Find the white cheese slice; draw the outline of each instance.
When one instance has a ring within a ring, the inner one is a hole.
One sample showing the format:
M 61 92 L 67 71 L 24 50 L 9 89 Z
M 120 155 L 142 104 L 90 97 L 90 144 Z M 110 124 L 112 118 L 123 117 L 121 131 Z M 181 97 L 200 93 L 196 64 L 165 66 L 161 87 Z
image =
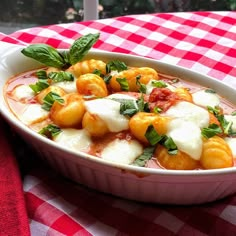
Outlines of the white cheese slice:
M 121 99 L 120 100 L 124 99 L 128 100 L 132 100 L 136 101 L 137 99 L 135 97 L 125 94 L 117 93 L 113 93 L 115 94 L 112 94 L 106 97 L 106 98 L 113 99 L 119 99 L 117 100 Z
M 180 101 L 182 102 L 179 102 L 175 105 L 171 106 L 163 115 L 172 116 L 170 117 L 180 118 L 186 121 L 190 121 L 196 124 L 199 128 L 207 127 L 209 123 L 209 114 L 207 110 L 192 103 L 184 101 Z
M 13 95 L 14 99 L 19 100 L 29 99 L 33 97 L 34 97 L 35 94 L 33 90 L 27 85 L 18 85 L 20 86 L 16 86 L 13 91 Z
M 204 91 L 206 90 L 201 90 L 192 94 L 193 102 L 198 105 L 205 107 L 209 106 L 212 107 L 219 106 L 220 102 L 220 97 L 215 93 L 211 93 Z
M 29 125 L 42 121 L 48 117 L 49 112 L 41 108 L 43 107 L 39 104 L 29 104 L 29 105 L 25 107 L 24 111 L 20 114 L 18 114 L 18 117 L 24 124 Z
M 72 93 L 77 92 L 76 81 L 76 80 L 72 81 L 66 81 L 54 83 L 54 85 L 59 87 L 63 89 L 66 93 Z
M 236 131 L 236 116 L 230 115 L 224 115 L 225 120 L 229 122 L 232 122 L 232 130 L 235 131 Z
M 71 150 L 78 151 L 88 148 L 92 142 L 90 137 L 87 131 L 83 129 L 80 130 L 71 128 L 66 128 L 68 129 L 62 129 L 62 132 L 57 135 L 54 139 L 54 141 L 62 146 Z
M 130 141 L 125 140 L 115 139 L 115 140 L 111 142 L 105 147 L 101 153 L 101 158 L 105 160 L 117 163 L 124 164 L 130 164 L 139 156 L 143 153 L 143 148 L 141 144 L 138 141 L 134 140 L 128 140 Z
M 110 132 L 119 132 L 123 130 L 127 130 L 129 127 L 128 122 L 129 124 L 129 119 L 123 115 L 120 114 L 120 103 L 116 101 L 109 99 L 104 98 L 102 99 L 97 99 L 89 101 L 86 101 L 85 104 L 86 109 L 90 114 L 94 114 L 99 116 L 106 124 Z
M 184 152 L 194 159 L 199 160 L 201 156 L 202 150 L 202 143 L 201 130 L 198 125 L 197 125 L 193 122 L 189 121 L 185 121 L 181 119 L 174 119 L 169 123 L 168 128 L 168 130 L 167 135 L 171 137 L 175 143 L 179 150 Z
M 225 139 L 226 143 L 228 144 L 232 152 L 234 158 L 236 158 L 236 138 L 232 138 L 228 137 L 226 138 Z

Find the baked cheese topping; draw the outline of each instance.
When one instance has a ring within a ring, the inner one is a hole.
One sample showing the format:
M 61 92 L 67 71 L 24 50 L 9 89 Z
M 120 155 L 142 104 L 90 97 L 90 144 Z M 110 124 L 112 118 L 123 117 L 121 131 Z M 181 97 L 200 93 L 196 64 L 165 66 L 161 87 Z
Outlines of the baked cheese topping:
M 203 128 L 208 126 L 209 122 L 209 114 L 207 110 L 196 105 L 192 103 L 183 101 L 181 101 L 174 105 L 172 106 L 163 114 L 169 116 L 176 118 L 180 118 L 184 120 L 182 121 L 190 121 L 200 128 Z
M 199 160 L 201 156 L 202 150 L 202 140 L 201 131 L 198 125 L 195 123 L 191 121 L 185 121 L 182 119 L 174 119 L 169 123 L 168 128 L 168 130 L 167 135 L 171 137 L 175 143 L 179 150 L 180 150 L 186 153 L 191 157 L 196 160 Z
M 84 149 L 86 149 L 90 146 L 92 142 L 90 137 L 87 131 L 83 129 L 79 130 L 79 129 L 68 128 L 66 129 L 62 129 L 62 133 L 61 131 L 56 137 L 55 135 L 54 141 L 58 143 L 60 145 L 69 149 L 76 151 L 80 151 Z
M 97 99 L 85 102 L 85 106 L 87 111 L 91 114 L 98 115 L 106 124 L 110 132 L 119 132 L 125 130 L 129 128 L 128 122 L 129 124 L 129 119 L 123 115 L 120 114 L 120 103 L 116 101 L 109 99 L 104 98 L 102 99 Z
M 142 146 L 138 141 L 134 140 L 128 140 L 130 141 L 125 140 L 115 139 L 115 140 L 109 143 L 103 150 L 101 154 L 102 159 L 122 164 L 131 164 L 137 157 L 141 155 L 143 151 L 143 147 Z
M 214 107 L 219 106 L 220 102 L 220 100 L 219 96 L 215 93 L 207 92 L 207 90 L 201 90 L 192 94 L 193 102 L 198 105 L 200 106 L 207 107 L 207 106 Z

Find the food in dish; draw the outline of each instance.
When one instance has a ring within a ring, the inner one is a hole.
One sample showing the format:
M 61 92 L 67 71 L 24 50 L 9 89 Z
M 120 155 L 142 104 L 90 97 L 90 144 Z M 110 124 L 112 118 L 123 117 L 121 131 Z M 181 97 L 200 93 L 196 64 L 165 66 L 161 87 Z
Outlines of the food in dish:
M 5 98 L 11 110 L 21 122 L 40 134 L 75 152 L 84 152 L 111 162 L 150 168 L 158 168 L 178 170 L 214 169 L 232 167 L 236 156 L 236 107 L 211 89 L 185 81 L 179 78 L 159 73 L 156 69 L 143 65 L 143 67 L 132 67 L 119 60 L 103 61 L 103 58 L 97 59 L 83 59 L 87 52 L 99 38 L 99 34 L 89 34 L 78 39 L 71 47 L 68 53 L 58 51 L 47 45 L 32 45 L 22 50 L 23 54 L 44 63 L 46 67 L 36 70 L 26 72 L 9 79 L 5 87 Z

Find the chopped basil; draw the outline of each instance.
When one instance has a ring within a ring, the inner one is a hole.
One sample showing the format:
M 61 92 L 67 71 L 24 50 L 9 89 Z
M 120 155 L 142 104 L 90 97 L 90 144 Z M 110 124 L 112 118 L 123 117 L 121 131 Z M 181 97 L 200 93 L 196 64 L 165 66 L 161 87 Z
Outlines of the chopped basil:
M 36 72 L 36 76 L 37 76 L 39 80 L 34 84 L 30 84 L 29 87 L 36 93 L 38 93 L 48 87 L 49 87 L 49 85 L 46 71 L 42 70 L 40 70 Z
M 109 83 L 112 77 L 111 75 L 105 75 L 103 79 L 106 84 L 110 84 Z
M 116 71 L 121 72 L 119 71 L 127 70 L 128 68 L 125 63 L 118 60 L 114 60 L 109 62 L 106 64 L 106 72 L 109 73 L 112 71 Z
M 102 78 L 104 78 L 104 74 L 101 73 L 101 70 L 95 69 L 92 73 L 97 75 L 101 77 Z
M 132 165 L 136 166 L 143 167 L 146 165 L 147 161 L 151 159 L 153 155 L 155 148 L 156 147 L 149 147 L 145 148 L 143 152 L 140 156 L 136 158 Z
M 154 107 L 153 111 L 154 113 L 158 113 L 158 114 L 162 112 L 162 109 L 158 107 Z
M 147 102 L 144 101 L 144 98 L 142 93 L 141 96 L 139 99 L 138 98 L 136 102 L 138 107 L 139 111 L 150 112 L 149 106 Z
M 210 93 L 215 94 L 217 92 L 215 90 L 211 89 L 206 89 L 205 91 L 206 93 Z
M 138 112 L 138 108 L 135 101 L 130 99 L 126 99 L 121 101 L 119 102 L 121 102 L 120 105 L 120 114 L 125 115 L 131 117 Z
M 150 144 L 153 146 L 160 142 L 162 139 L 164 137 L 158 134 L 153 126 L 154 125 L 149 125 L 146 131 L 145 136 Z
M 236 111 L 235 111 L 231 113 L 232 116 L 236 116 Z
M 206 128 L 203 128 L 201 132 L 202 136 L 204 136 L 206 138 L 210 138 L 218 134 L 221 134 L 222 132 L 221 126 L 220 128 L 217 124 L 210 124 L 212 125 L 208 125 L 210 126 Z
M 49 124 L 49 125 L 40 130 L 39 133 L 40 134 L 47 137 L 47 138 L 51 139 L 56 136 L 61 132 L 62 132 L 60 128 L 57 126 L 53 124 Z
M 169 154 L 172 155 L 176 155 L 178 151 L 178 149 L 172 138 L 167 136 L 168 135 L 160 135 L 158 134 L 153 126 L 154 125 L 149 125 L 145 134 L 145 136 L 151 145 L 154 146 L 159 143 L 160 144 L 164 146 L 168 151 Z
M 70 72 L 60 71 L 58 72 L 51 72 L 48 74 L 48 78 L 54 80 L 52 81 L 56 83 L 57 82 L 70 81 L 74 81 L 74 77 Z
M 120 85 L 122 91 L 129 91 L 129 86 L 128 82 L 126 78 L 116 78 L 116 80 Z
M 57 93 L 53 92 L 49 92 L 44 98 L 43 100 L 44 104 L 43 102 L 42 108 L 48 111 L 50 110 L 54 102 L 56 101 L 62 104 L 63 102 L 64 104 L 64 101 Z
M 139 87 L 139 92 L 146 94 L 147 89 L 146 85 L 141 83 L 140 81 L 141 77 L 141 75 L 140 75 L 136 77 L 136 85 L 140 86 Z
M 207 107 L 208 111 L 216 116 L 220 114 L 220 108 L 217 106 L 213 108 L 214 107 L 208 106 Z
M 162 88 L 168 87 L 167 86 L 167 84 L 163 81 L 160 80 L 156 81 L 158 80 L 154 80 L 151 82 L 153 87 Z

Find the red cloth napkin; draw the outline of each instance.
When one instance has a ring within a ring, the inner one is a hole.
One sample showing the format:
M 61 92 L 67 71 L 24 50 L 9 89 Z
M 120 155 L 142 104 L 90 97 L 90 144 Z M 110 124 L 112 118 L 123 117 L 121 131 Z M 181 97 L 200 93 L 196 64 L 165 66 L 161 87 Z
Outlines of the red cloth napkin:
M 9 235 L 13 236 L 17 235 L 24 236 L 30 235 L 29 230 L 29 226 L 28 217 L 26 211 L 24 196 L 22 187 L 22 183 L 20 174 L 17 162 L 11 148 L 11 145 L 9 141 L 9 133 L 10 129 L 8 129 L 6 123 L 0 115 L 0 163 L 0 225 L 0 235 Z

